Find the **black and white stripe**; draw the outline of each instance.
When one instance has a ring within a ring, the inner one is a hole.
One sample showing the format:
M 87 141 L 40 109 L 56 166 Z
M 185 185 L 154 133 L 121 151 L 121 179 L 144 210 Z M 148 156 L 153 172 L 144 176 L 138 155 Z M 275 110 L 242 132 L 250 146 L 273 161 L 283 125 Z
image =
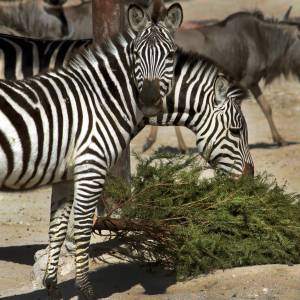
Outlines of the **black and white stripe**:
M 211 61 L 196 54 L 186 53 L 180 50 L 176 52 L 177 63 L 175 69 L 174 87 L 171 93 L 164 101 L 164 113 L 152 118 L 145 120 L 145 124 L 163 126 L 168 125 L 185 126 L 192 130 L 196 135 L 196 140 L 198 151 L 211 165 L 217 168 L 236 175 L 249 174 L 253 174 L 253 162 L 249 151 L 247 125 L 240 107 L 241 100 L 247 95 L 246 91 L 226 78 L 223 72 Z
M 45 40 L 29 38 L 0 34 L 0 79 L 20 80 L 32 76 L 66 65 L 72 56 L 79 50 L 92 44 L 92 39 L 74 40 Z
M 0 64 L 2 67 L 0 74 L 0 78 L 9 79 L 19 79 L 40 73 L 66 65 L 71 57 L 79 50 L 92 44 L 92 40 L 59 40 L 55 41 L 24 38 L 4 35 L 0 35 Z M 211 152 L 210 158 L 205 156 L 214 166 L 221 167 L 221 163 L 224 159 L 225 155 L 224 150 L 227 154 L 229 148 L 233 152 L 239 151 L 241 158 L 233 158 L 240 155 L 233 155 L 227 158 L 228 161 L 235 161 L 235 167 L 232 167 L 231 163 L 223 164 L 225 169 L 237 172 L 242 172 L 246 162 L 251 163 L 247 148 L 247 131 L 245 122 L 237 101 L 231 101 L 226 104 L 233 104 L 227 108 L 228 119 L 226 117 L 227 125 L 223 122 L 216 123 L 215 116 L 218 112 L 211 109 L 210 116 L 205 124 L 199 128 L 193 129 L 198 137 L 197 143 L 200 153 L 208 153 L 208 145 L 212 146 L 212 142 L 215 138 L 211 131 L 218 126 L 225 126 L 232 128 L 229 134 L 233 132 L 237 133 L 239 128 L 243 129 L 239 144 L 243 145 L 238 150 L 231 144 L 216 147 L 217 151 Z M 176 113 L 174 125 L 190 125 L 183 122 L 177 123 L 179 112 L 186 105 L 190 106 L 196 101 L 201 101 L 198 99 L 208 99 L 200 96 L 201 92 L 194 92 L 198 87 L 199 81 L 206 78 L 203 74 L 211 63 L 196 55 L 188 54 L 183 55 L 183 52 L 179 51 L 176 54 L 178 63 L 176 68 L 177 72 L 176 83 L 176 90 L 168 98 L 168 103 L 167 108 Z M 147 78 L 151 79 L 153 76 L 153 70 L 157 70 L 161 67 L 152 65 L 148 70 L 145 66 L 147 61 L 159 61 L 159 58 L 152 59 L 154 53 L 160 53 L 160 51 L 153 51 L 152 47 L 144 47 L 143 40 L 136 44 L 136 49 L 133 49 L 133 59 L 137 64 L 134 77 L 137 78 L 139 88 L 142 89 L 142 82 L 139 78 Z M 146 29 L 144 34 L 150 41 L 149 45 L 152 43 L 168 50 L 169 45 L 159 45 L 153 37 L 154 33 Z M 175 53 L 169 51 L 169 57 L 165 58 L 166 63 L 162 71 L 167 72 Z M 154 118 L 150 123 L 154 125 L 164 125 L 164 120 Z M 161 91 L 165 94 L 169 87 L 161 79 Z M 188 91 L 184 101 L 182 95 L 178 96 L 178 90 L 182 94 L 184 90 Z M 172 126 L 172 117 L 169 117 L 168 124 Z M 239 98 L 228 93 L 230 99 Z M 206 68 L 199 65 L 206 61 Z M 202 106 L 207 109 L 211 106 Z M 239 125 L 233 125 L 237 121 Z M 219 134 L 219 140 L 223 135 Z M 219 144 L 215 140 L 214 145 Z M 208 84 L 212 85 L 212 81 Z M 225 127 L 223 131 L 225 135 Z
M 163 88 L 171 86 L 171 81 L 175 82 L 174 89 L 164 102 L 164 112 L 161 116 L 148 119 L 146 123 L 157 125 L 184 125 L 196 132 L 198 150 L 212 165 L 235 174 L 243 173 L 253 165 L 248 146 L 247 127 L 238 103 L 244 94 L 243 90 L 229 82 L 224 96 L 217 100 L 215 85 L 217 79 L 224 77 L 219 69 L 211 62 L 198 56 L 175 51 L 171 42 L 167 47 L 162 47 L 156 40 L 157 51 L 165 51 L 161 57 L 154 55 L 148 27 L 144 33 L 144 39 L 150 42 L 143 47 L 149 46 L 148 53 L 152 52 L 151 58 L 144 49 L 140 50 L 143 40 L 131 47 L 130 52 L 118 53 L 118 47 L 112 44 L 104 51 L 95 55 L 90 51 L 70 67 L 25 81 L 4 83 L 0 85 L 2 102 L 11 95 L 5 112 L 0 109 L 5 128 L 12 131 L 0 130 L 1 156 L 5 172 L 1 172 L 1 182 L 3 187 L 15 189 L 29 188 L 43 184 L 54 183 L 53 197 L 56 201 L 51 213 L 50 236 L 50 251 L 48 269 L 44 280 L 50 289 L 56 281 L 57 266 L 60 247 L 64 239 L 73 197 L 73 192 L 69 184 L 60 181 L 78 174 L 78 182 L 75 188 L 75 196 L 78 211 L 85 211 L 84 218 L 92 216 L 97 194 L 104 181 L 105 172 L 99 177 L 98 173 L 114 163 L 118 153 L 122 150 L 137 127 L 138 119 L 133 117 L 136 113 L 133 105 L 141 105 L 135 102 L 135 85 L 142 91 L 141 78 L 153 79 L 153 69 L 160 74 L 160 92 L 166 94 L 170 91 Z M 35 68 L 31 68 L 32 72 L 57 66 L 69 60 L 69 55 L 76 47 L 66 45 L 80 45 L 78 48 L 92 42 L 87 41 L 63 41 L 44 43 L 45 52 L 30 51 L 26 53 L 52 53 L 44 63 L 41 59 L 49 56 L 41 54 Z M 132 99 L 125 105 L 121 102 L 111 107 L 100 101 L 100 106 L 93 100 L 97 93 L 101 94 L 101 99 Z M 77 252 L 77 257 L 83 258 L 84 263 L 78 258 L 79 269 L 87 270 L 86 241 L 80 245 L 78 234 L 77 239 L 81 250 Z M 125 75 L 124 70 L 129 67 L 130 57 L 134 63 L 133 78 Z M 97 74 L 92 66 L 100 61 L 107 70 Z M 77 278 L 82 287 L 89 284 L 85 277 L 77 274 Z M 145 66 L 141 67 L 141 60 L 132 49 L 139 49 Z M 173 79 L 172 58 L 177 60 L 175 76 Z M 82 155 L 82 159 L 78 164 L 73 151 Z M 87 205 L 82 204 L 88 193 L 91 202 Z M 100 155 L 101 163 L 94 160 L 95 152 Z M 30 69 L 34 64 L 24 59 Z M 44 100 L 49 98 L 53 99 L 52 105 Z M 99 87 L 99 80 L 108 84 Z M 127 43 L 123 37 L 118 45 Z M 8 122 L 13 114 L 14 124 Z M 84 152 L 88 145 L 92 145 L 88 152 Z M 15 161 L 22 162 L 16 168 Z M 77 216 L 76 221 L 78 225 L 81 219 Z M 165 62 L 162 68 L 158 61 Z M 117 124 L 121 125 L 120 130 L 116 130 Z M 162 84 L 166 77 L 170 80 Z M 88 132 L 98 132 L 95 136 Z M 45 140 L 38 139 L 41 134 Z M 89 172 L 94 175 L 85 176 Z M 28 74 L 23 71 L 21 76 Z M 83 78 L 90 79 L 88 83 Z M 116 86 L 112 91 L 110 86 Z M 97 122 L 90 121 L 99 118 Z M 99 153 L 99 149 L 106 150 Z M 30 158 L 34 158 L 33 165 Z M 83 174 L 82 181 L 79 174 Z
M 148 62 L 144 61 L 145 74 L 151 73 L 155 82 L 164 81 L 163 85 L 154 86 L 161 98 L 170 92 L 172 77 L 175 61 L 168 56 L 176 50 L 172 35 L 168 34 L 169 29 L 162 20 L 157 24 L 149 22 L 137 34 L 137 39 L 133 33 L 124 34 L 106 43 L 104 47 L 93 49 L 91 48 L 76 56 L 63 68 L 20 81 L 0 81 L 0 157 L 1 161 L 0 178 L 0 189 L 25 190 L 49 184 L 62 188 L 69 181 L 74 181 L 74 192 L 70 189 L 66 198 L 60 198 L 51 209 L 51 218 L 49 232 L 50 241 L 48 263 L 44 281 L 50 292 L 56 287 L 58 259 L 61 247 L 65 237 L 69 215 L 72 205 L 71 197 L 74 193 L 74 208 L 76 255 L 76 283 L 87 298 L 92 298 L 94 293 L 87 276 L 88 268 L 88 250 L 95 207 L 101 193 L 107 171 L 111 168 L 127 145 L 137 125 L 145 115 L 143 111 L 144 107 L 151 108 L 160 99 L 141 96 L 144 86 L 143 82 L 150 81 L 146 75 L 138 78 L 134 76 L 139 68 L 139 61 L 134 59 L 132 49 L 151 48 L 152 54 Z M 149 34 L 152 30 L 155 34 L 149 40 Z M 164 85 L 170 86 L 168 90 L 163 89 Z M 156 40 L 155 47 L 152 42 L 154 36 Z M 158 47 L 161 43 L 165 47 Z M 132 9 L 137 9 L 135 5 Z
M 143 82 L 141 79 L 146 78 L 150 80 L 154 80 L 157 72 L 159 73 L 161 79 L 160 82 L 161 92 L 165 95 L 170 88 L 170 85 L 172 81 L 173 71 L 173 67 L 174 55 L 176 47 L 175 44 L 171 45 L 169 43 L 159 42 L 157 39 L 157 35 L 166 35 L 166 41 L 170 40 L 168 32 L 162 28 L 157 27 L 155 30 L 160 32 L 155 32 L 149 28 L 148 30 L 146 29 L 143 37 L 137 38 L 138 42 L 136 46 L 133 50 L 133 58 L 136 62 L 138 67 L 136 68 L 134 73 L 137 80 L 138 87 L 141 91 Z M 149 47 L 145 47 L 145 42 L 149 43 Z M 167 53 L 167 57 L 159 57 L 162 55 Z M 164 62 L 162 65 L 162 60 Z

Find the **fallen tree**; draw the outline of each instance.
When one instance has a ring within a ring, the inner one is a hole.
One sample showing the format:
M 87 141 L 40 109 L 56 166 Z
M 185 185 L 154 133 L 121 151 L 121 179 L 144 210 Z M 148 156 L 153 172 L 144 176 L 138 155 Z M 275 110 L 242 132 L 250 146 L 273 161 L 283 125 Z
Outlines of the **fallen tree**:
M 203 167 L 199 166 L 198 162 L 195 157 L 188 157 L 157 154 L 145 160 L 140 159 L 136 174 L 132 179 L 132 189 L 118 179 L 110 178 L 106 187 L 105 192 L 110 200 L 105 204 L 108 208 L 108 215 L 104 218 L 98 218 L 95 223 L 95 231 L 107 230 L 115 232 L 115 238 L 122 240 L 136 257 L 142 261 L 156 262 L 169 269 L 175 270 L 179 278 L 184 278 L 217 269 L 248 265 L 278 263 L 291 264 L 300 262 L 300 204 L 298 195 L 287 193 L 284 186 L 280 187 L 273 178 L 263 173 L 253 178 L 246 177 L 236 180 L 220 174 L 210 179 L 201 178 Z

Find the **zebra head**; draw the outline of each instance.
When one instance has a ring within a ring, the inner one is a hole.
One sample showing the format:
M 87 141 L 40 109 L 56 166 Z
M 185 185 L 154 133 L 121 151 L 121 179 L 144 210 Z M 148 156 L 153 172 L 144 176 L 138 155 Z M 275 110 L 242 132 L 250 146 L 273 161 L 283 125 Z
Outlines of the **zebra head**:
M 143 9 L 136 5 L 131 5 L 128 9 L 128 19 L 131 29 L 137 34 L 131 45 L 131 49 L 133 68 L 133 75 L 135 84 L 139 93 L 138 100 L 139 107 L 145 116 L 153 116 L 162 110 L 163 98 L 171 91 L 174 74 L 175 58 L 176 46 L 174 40 L 174 32 L 181 24 L 183 16 L 182 9 L 179 4 L 175 3 L 169 9 L 164 11 L 156 20 L 150 18 Z
M 201 130 L 197 134 L 197 145 L 200 152 L 203 153 L 203 157 L 214 167 L 231 174 L 235 176 L 246 175 L 254 175 L 254 167 L 248 144 L 248 136 L 247 125 L 240 106 L 242 99 L 246 97 L 246 92 L 241 88 L 229 83 L 227 79 L 222 74 L 218 74 L 215 80 L 210 105 L 211 112 L 208 114 L 210 121 L 204 116 L 206 126 L 202 126 Z

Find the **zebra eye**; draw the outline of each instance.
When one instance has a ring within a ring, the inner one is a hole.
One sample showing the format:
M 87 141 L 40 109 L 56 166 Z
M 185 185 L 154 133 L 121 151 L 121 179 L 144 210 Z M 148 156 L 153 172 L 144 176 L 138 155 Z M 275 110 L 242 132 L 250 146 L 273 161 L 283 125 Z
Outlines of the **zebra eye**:
M 230 127 L 229 130 L 231 134 L 235 136 L 239 136 L 240 135 L 241 127 Z
M 170 60 L 174 59 L 175 53 L 176 52 L 171 52 L 167 55 L 166 59 Z

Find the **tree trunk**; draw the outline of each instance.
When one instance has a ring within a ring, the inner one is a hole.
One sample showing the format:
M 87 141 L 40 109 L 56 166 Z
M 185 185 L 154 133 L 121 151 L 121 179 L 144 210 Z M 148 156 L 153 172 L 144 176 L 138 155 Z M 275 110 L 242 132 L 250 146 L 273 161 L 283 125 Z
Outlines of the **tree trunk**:
M 93 23 L 94 43 L 99 45 L 106 39 L 119 32 L 119 31 L 123 31 L 125 25 L 124 20 L 124 7 L 123 0 L 93 0 Z M 121 177 L 129 183 L 130 179 L 130 147 L 128 146 L 122 154 L 120 158 L 116 164 L 111 171 L 114 176 Z M 104 209 L 98 206 L 98 214 Z
M 92 6 L 93 14 L 93 30 L 94 40 L 97 44 L 101 44 L 102 41 L 110 37 L 118 32 L 123 29 L 124 23 L 124 19 L 123 0 L 93 0 L 93 8 Z

